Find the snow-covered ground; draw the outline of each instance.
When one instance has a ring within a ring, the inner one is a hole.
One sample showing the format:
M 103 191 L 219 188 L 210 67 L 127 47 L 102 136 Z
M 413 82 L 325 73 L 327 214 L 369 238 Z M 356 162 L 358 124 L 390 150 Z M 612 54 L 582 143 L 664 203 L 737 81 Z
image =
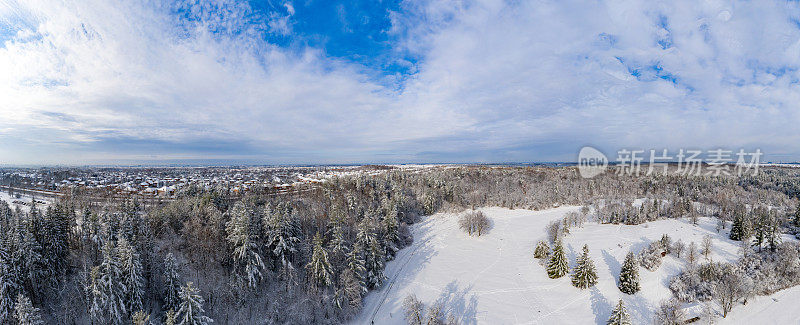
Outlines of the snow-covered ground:
M 757 296 L 749 300 L 747 305 L 737 304 L 725 319 L 720 319 L 717 324 L 800 324 L 800 310 L 798 310 L 798 301 L 800 301 L 800 286 L 798 286 L 779 291 L 769 296 Z
M 0 200 L 7 202 L 12 209 L 19 207 L 23 211 L 27 211 L 30 209 L 30 205 L 25 205 L 13 203 L 15 201 L 20 201 L 30 203 L 33 197 L 22 193 L 19 199 L 10 196 L 6 191 L 0 191 Z M 40 204 L 38 208 L 43 209 L 52 202 L 52 199 L 43 197 L 38 195 L 35 200 L 45 202 L 45 204 Z
M 738 247 L 736 243 L 727 239 L 727 231 L 716 234 L 714 219 L 701 218 L 698 226 L 691 225 L 687 220 L 663 220 L 635 226 L 588 223 L 582 228 L 574 228 L 564 241 L 568 257 L 573 264 L 583 244 L 588 244 L 599 275 L 599 283 L 591 289 L 581 290 L 572 286 L 568 277 L 548 279 L 544 267 L 532 256 L 535 244 L 546 237 L 545 228 L 550 221 L 563 217 L 568 211 L 578 211 L 580 207 L 560 207 L 543 211 L 515 210 L 500 208 L 486 208 L 482 209 L 493 222 L 492 230 L 480 237 L 469 237 L 457 227 L 458 214 L 439 214 L 428 217 L 412 227 L 415 243 L 399 252 L 397 258 L 387 265 L 386 274 L 388 279 L 383 286 L 366 297 L 363 311 L 353 322 L 360 324 L 404 324 L 402 300 L 413 292 L 427 307 L 437 301 L 443 303 L 444 314 L 453 314 L 465 324 L 536 324 L 540 323 L 605 324 L 616 301 L 623 298 L 635 324 L 652 323 L 654 310 L 661 300 L 670 298 L 669 279 L 682 269 L 684 263 L 668 255 L 656 273 L 640 268 L 642 290 L 634 295 L 624 295 L 616 288 L 616 279 L 625 256 L 629 250 L 637 252 L 666 232 L 675 240 L 700 244 L 705 234 L 714 236 L 712 260 L 731 261 L 736 259 Z

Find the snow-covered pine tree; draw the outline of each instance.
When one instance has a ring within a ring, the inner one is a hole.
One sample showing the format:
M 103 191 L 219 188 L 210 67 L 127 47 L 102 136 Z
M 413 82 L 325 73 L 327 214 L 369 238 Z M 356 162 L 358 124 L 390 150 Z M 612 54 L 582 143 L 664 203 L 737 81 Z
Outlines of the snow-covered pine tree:
M 165 258 L 164 265 L 164 304 L 163 309 L 169 311 L 169 310 L 176 311 L 179 307 L 181 301 L 179 296 L 180 286 L 180 282 L 177 263 L 172 253 L 168 253 Z
M 135 240 L 139 232 L 138 229 L 139 224 L 136 217 L 137 213 L 135 207 L 132 202 L 125 200 L 120 208 L 121 212 L 120 231 L 121 237 L 123 237 L 130 241 Z
M 146 314 L 144 311 L 140 310 L 131 315 L 131 320 L 133 325 L 150 325 L 150 315 Z
M 573 285 L 581 289 L 585 289 L 595 285 L 597 282 L 597 277 L 595 265 L 589 256 L 589 252 L 588 245 L 584 245 L 582 255 L 578 259 L 576 265 L 573 270 L 572 279 Z
M 333 282 L 332 268 L 328 259 L 328 254 L 323 245 L 323 240 L 321 234 L 317 233 L 313 240 L 313 246 L 311 260 L 307 265 L 307 267 L 311 281 L 315 286 L 324 288 L 330 286 Z
M 35 297 L 38 292 L 39 287 L 45 283 L 44 278 L 46 275 L 44 271 L 44 259 L 42 255 L 42 248 L 31 229 L 26 223 L 20 223 L 23 225 L 21 230 L 18 233 L 18 248 L 14 253 L 18 256 L 21 263 L 19 273 L 23 286 Z M 31 214 L 34 215 L 33 211 Z
M 759 253 L 767 240 L 768 228 L 768 217 L 764 209 L 760 208 L 756 208 L 753 212 L 757 214 L 754 225 L 753 230 L 754 240 L 753 245 L 758 247 Z
M 630 294 L 634 294 L 640 290 L 639 277 L 639 266 L 633 253 L 634 252 L 629 252 L 626 257 L 622 266 L 620 274 L 619 283 L 619 288 L 623 293 Z
M 384 279 L 383 271 L 385 259 L 383 255 L 384 251 L 374 233 L 372 232 L 371 221 L 369 217 L 365 217 L 358 225 L 357 237 L 355 247 L 360 251 L 364 257 L 364 263 L 365 271 L 364 278 L 369 288 L 375 288 L 381 285 Z
M 383 239 L 383 246 L 385 250 L 384 254 L 388 260 L 392 260 L 398 250 L 397 243 L 399 241 L 398 228 L 398 216 L 396 207 L 394 204 L 390 204 L 385 213 L 385 215 L 382 221 Z
M 103 240 L 101 232 L 102 228 L 100 224 L 99 216 L 91 211 L 88 206 L 84 208 L 82 216 L 83 223 L 81 227 L 81 237 L 82 245 L 88 246 L 89 250 L 94 253 L 92 257 L 96 257 L 96 252 L 101 250 L 103 244 Z
M 562 277 L 569 272 L 568 263 L 565 254 L 562 242 L 560 240 L 556 240 L 555 244 L 548 263 L 547 268 L 548 276 L 553 279 Z
M 740 241 L 745 239 L 746 233 L 744 226 L 744 217 L 738 214 L 734 216 L 734 217 L 729 236 L 730 239 Z
M 17 270 L 9 264 L 9 259 L 10 255 L 7 251 L 7 240 L 4 239 L 0 241 L 0 324 L 5 323 L 9 323 L 12 316 L 14 305 L 14 295 L 17 290 L 18 285 L 15 282 L 16 275 L 13 273 Z
M 101 303 L 105 312 L 108 316 L 109 323 L 114 324 L 122 324 L 126 314 L 125 295 L 126 289 L 124 285 L 122 270 L 120 267 L 115 248 L 112 241 L 107 241 L 103 247 L 102 256 L 102 261 L 99 267 L 99 287 Z
M 140 261 L 140 257 L 134 246 L 131 246 L 126 238 L 122 237 L 118 240 L 117 247 L 117 252 L 122 274 L 122 280 L 125 291 L 123 294 L 126 306 L 126 310 L 130 313 L 137 311 L 143 310 L 144 288 L 144 282 L 142 266 Z
M 23 243 L 23 237 L 27 231 L 21 216 L 22 212 L 17 208 L 13 224 L 6 235 L 4 242 L 7 273 L 5 273 L 6 281 L 11 284 L 11 289 L 9 297 L 11 301 L 10 307 L 15 303 L 17 293 L 24 288 L 28 280 L 29 275 L 26 266 L 26 261 L 28 257 L 22 249 Z M 13 310 L 9 309 L 9 313 L 13 313 Z
M 212 323 L 212 319 L 204 315 L 204 311 L 203 306 L 204 300 L 200 294 L 198 289 L 193 286 L 192 282 L 189 282 L 181 288 L 180 293 L 181 303 L 176 315 L 177 325 L 206 325 Z
M 347 255 L 347 265 L 339 278 L 337 297 L 337 304 L 343 309 L 345 300 L 353 309 L 359 309 L 361 304 L 361 298 L 367 293 L 368 289 L 363 276 L 366 271 L 364 265 L 364 261 L 355 250 L 351 250 Z
M 74 211 L 71 206 L 65 203 L 60 203 L 56 205 L 54 218 L 49 220 L 52 229 L 53 253 L 57 274 L 62 274 L 66 271 L 68 263 L 69 247 L 69 240 L 71 231 L 70 227 L 73 222 Z
M 549 251 L 550 248 L 546 242 L 542 240 L 543 241 L 539 241 L 534 251 L 534 257 L 538 259 L 543 259 L 548 257 Z
M 165 312 L 165 316 L 164 317 L 165 321 L 164 324 L 167 325 L 176 325 L 177 321 L 177 316 L 175 311 L 171 309 Z
M 240 200 L 232 209 L 231 219 L 226 224 L 227 240 L 233 249 L 233 258 L 235 265 L 235 269 L 239 271 L 240 281 L 245 283 L 251 288 L 255 288 L 258 283 L 263 279 L 263 271 L 265 267 L 261 253 L 261 248 L 259 244 L 258 227 L 253 224 L 254 217 L 251 216 L 255 213 Z
M 291 206 L 287 203 L 283 202 L 277 206 L 275 210 L 267 209 L 264 216 L 264 222 L 268 239 L 267 246 L 271 251 L 274 259 L 281 269 L 282 273 L 287 277 L 294 269 L 294 257 L 298 250 L 300 243 L 300 232 L 298 222 Z
M 15 314 L 17 321 L 17 325 L 40 325 L 45 323 L 41 320 L 41 315 L 39 309 L 34 307 L 28 297 L 20 293 L 17 298 L 15 309 Z
M 668 254 L 670 254 L 672 249 L 672 239 L 667 235 L 669 234 L 663 234 L 660 240 L 659 239 L 659 243 L 662 249 Z
M 89 272 L 86 286 L 84 290 L 87 296 L 87 300 L 89 309 L 89 316 L 93 323 L 103 323 L 104 317 L 104 306 L 103 302 L 107 299 L 103 295 L 100 285 L 100 266 L 94 266 Z
M 344 216 L 340 208 L 332 208 L 331 214 L 331 218 L 329 222 L 329 227 L 328 234 L 331 239 L 328 243 L 329 249 L 335 260 L 338 259 L 343 259 L 349 250 L 347 245 L 344 221 L 343 222 Z
M 609 325 L 631 325 L 630 315 L 627 313 L 626 309 L 622 300 L 620 299 L 616 307 L 612 310 L 612 314 L 607 323 Z
M 770 251 L 775 252 L 782 241 L 781 234 L 781 225 L 782 221 L 780 219 L 774 211 L 770 211 L 767 220 L 765 227 L 765 243 L 770 250 Z
M 42 245 L 42 259 L 43 271 L 46 277 L 52 279 L 54 275 L 58 273 L 60 266 L 56 264 L 63 262 L 56 256 L 59 244 L 56 233 L 55 225 L 56 215 L 57 213 L 53 206 L 48 206 L 43 215 L 42 220 L 38 222 L 38 226 L 42 228 L 39 232 L 39 238 L 36 240 Z
M 793 221 L 793 225 L 796 227 L 800 227 L 800 203 L 798 203 L 796 207 L 792 221 Z

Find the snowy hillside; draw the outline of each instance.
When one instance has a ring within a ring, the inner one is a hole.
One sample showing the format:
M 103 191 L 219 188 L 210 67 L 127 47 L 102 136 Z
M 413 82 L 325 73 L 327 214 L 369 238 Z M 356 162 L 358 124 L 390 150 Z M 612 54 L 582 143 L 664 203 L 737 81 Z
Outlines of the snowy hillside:
M 439 214 L 431 216 L 413 226 L 415 244 L 401 251 L 386 269 L 387 281 L 380 290 L 370 293 L 365 300 L 365 308 L 353 323 L 404 324 L 402 301 L 409 294 L 415 294 L 426 307 L 437 301 L 443 303 L 443 313 L 455 315 L 462 323 L 525 324 L 546 323 L 605 324 L 617 299 L 623 299 L 635 323 L 651 323 L 654 315 L 653 311 L 662 300 L 670 297 L 669 278 L 680 272 L 684 262 L 668 255 L 656 272 L 640 269 L 642 290 L 634 295 L 625 295 L 616 287 L 616 279 L 625 256 L 629 250 L 637 252 L 666 233 L 677 241 L 701 243 L 704 235 L 712 235 L 714 239 L 711 258 L 715 261 L 733 261 L 739 246 L 727 239 L 726 230 L 717 235 L 714 219 L 701 218 L 698 226 L 691 225 L 688 220 L 663 220 L 635 226 L 588 223 L 582 228 L 573 228 L 564 241 L 567 255 L 572 266 L 582 245 L 588 244 L 599 275 L 599 283 L 591 289 L 581 290 L 572 286 L 568 277 L 548 279 L 544 267 L 532 256 L 536 242 L 545 239 L 545 229 L 548 223 L 580 207 L 561 207 L 542 211 L 489 208 L 482 209 L 494 223 L 489 233 L 479 237 L 469 237 L 457 227 L 457 214 Z

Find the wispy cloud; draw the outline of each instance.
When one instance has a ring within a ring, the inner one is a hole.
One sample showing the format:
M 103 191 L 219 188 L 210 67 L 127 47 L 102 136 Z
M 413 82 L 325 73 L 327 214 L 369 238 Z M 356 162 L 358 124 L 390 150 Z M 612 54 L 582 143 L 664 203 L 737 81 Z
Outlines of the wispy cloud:
M 765 151 L 800 158 L 800 134 L 793 130 L 800 119 L 800 61 L 800 10 L 794 2 L 647 2 L 523 1 L 405 2 L 387 13 L 393 23 L 386 30 L 393 55 L 383 55 L 389 65 L 413 66 L 399 75 L 372 72 L 375 67 L 328 55 L 323 47 L 272 44 L 269 35 L 294 36 L 293 24 L 299 19 L 298 3 L 280 4 L 279 11 L 263 12 L 239 2 L 29 1 L 0 4 L 0 146 L 0 163 L 48 163 L 152 157 L 226 158 L 270 162 L 439 161 L 516 161 L 572 159 L 579 146 L 589 143 L 611 150 L 621 147 L 760 147 Z

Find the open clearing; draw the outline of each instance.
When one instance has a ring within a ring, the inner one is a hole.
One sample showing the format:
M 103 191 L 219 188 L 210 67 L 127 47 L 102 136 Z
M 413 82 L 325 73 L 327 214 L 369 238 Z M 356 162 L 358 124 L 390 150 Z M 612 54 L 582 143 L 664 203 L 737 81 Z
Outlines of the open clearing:
M 578 211 L 580 207 L 563 207 L 540 211 L 481 208 L 493 222 L 492 230 L 480 237 L 469 237 L 457 227 L 458 214 L 441 213 L 426 218 L 412 227 L 415 243 L 399 252 L 396 259 L 388 264 L 386 271 L 387 281 L 383 286 L 366 297 L 365 308 L 353 323 L 404 324 L 402 300 L 413 292 L 427 307 L 437 301 L 442 303 L 444 313 L 454 315 L 465 324 L 489 323 L 496 324 L 536 324 L 540 323 L 605 324 L 616 301 L 622 297 L 635 324 L 652 323 L 654 309 L 662 300 L 670 297 L 669 279 L 680 272 L 685 262 L 668 255 L 656 272 L 640 268 L 642 290 L 634 295 L 624 295 L 616 288 L 616 279 L 628 250 L 638 252 L 665 233 L 688 244 L 693 241 L 700 245 L 704 235 L 710 235 L 714 238 L 711 258 L 715 261 L 734 261 L 737 257 L 738 243 L 727 239 L 727 229 L 718 234 L 715 230 L 716 219 L 701 218 L 697 227 L 684 219 L 661 220 L 640 225 L 617 225 L 588 223 L 582 228 L 573 228 L 564 241 L 571 267 L 583 244 L 588 244 L 591 256 L 597 268 L 599 282 L 595 287 L 583 290 L 573 287 L 568 276 L 549 280 L 544 269 L 532 255 L 536 242 L 546 238 L 545 228 L 550 221 L 563 217 L 568 211 Z M 738 306 L 733 310 L 759 307 L 757 301 L 750 306 Z
M 20 194 L 20 198 L 13 197 L 4 191 L 0 191 L 0 200 L 7 202 L 12 209 L 19 207 L 23 211 L 29 211 L 31 206 L 15 203 L 16 202 L 20 202 L 30 203 L 34 198 L 38 201 L 44 202 L 44 204 L 40 204 L 37 206 L 41 209 L 45 209 L 52 201 L 52 199 L 41 196 L 33 196 L 26 194 Z

